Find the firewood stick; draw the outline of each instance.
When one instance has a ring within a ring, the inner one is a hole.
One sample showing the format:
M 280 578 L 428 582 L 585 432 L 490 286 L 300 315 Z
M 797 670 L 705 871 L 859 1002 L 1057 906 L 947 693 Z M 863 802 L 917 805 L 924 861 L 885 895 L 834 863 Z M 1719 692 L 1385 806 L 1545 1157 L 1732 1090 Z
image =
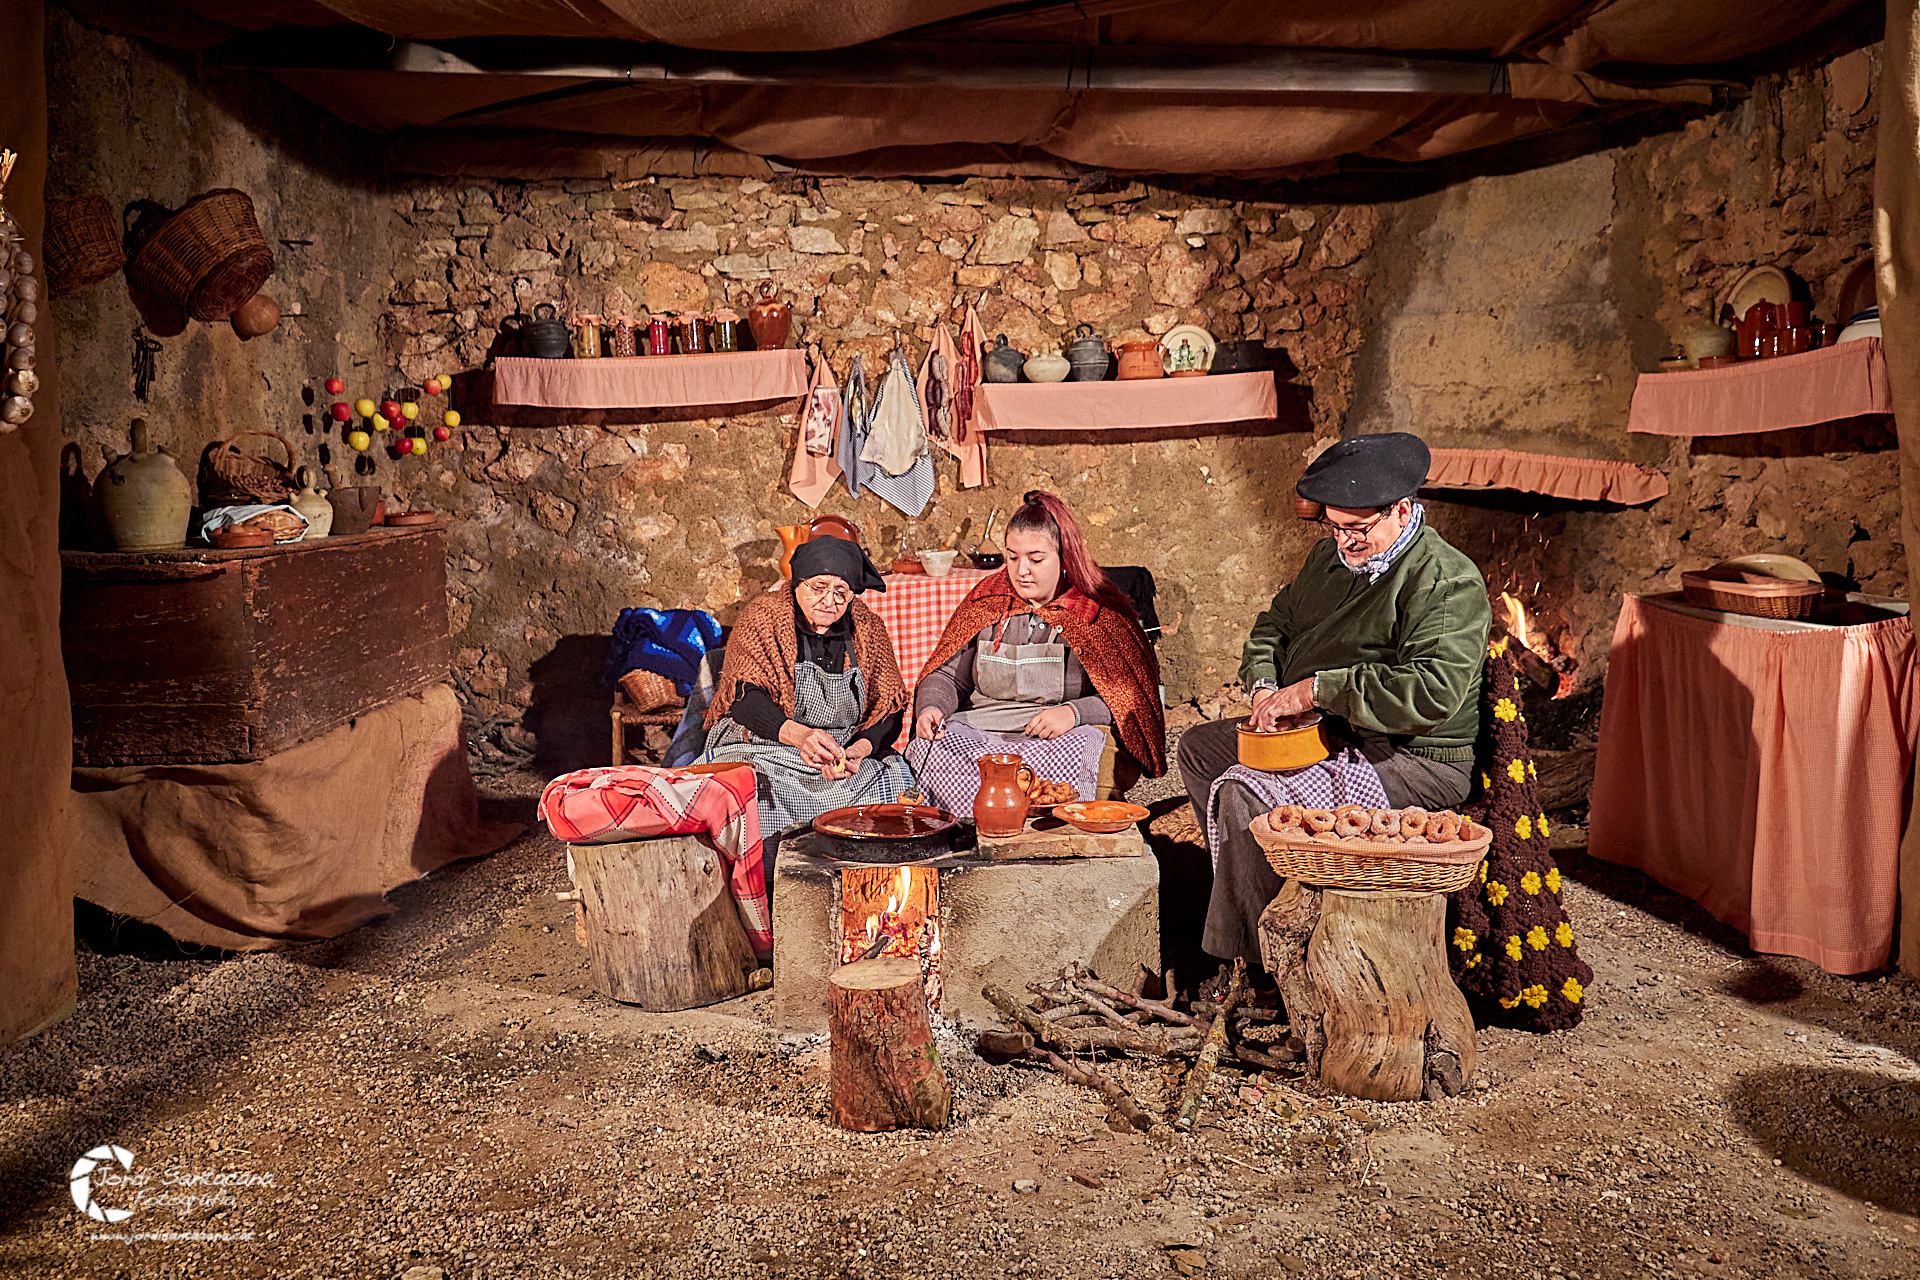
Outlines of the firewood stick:
M 1152 1128 L 1153 1121 L 1132 1096 L 1118 1081 L 1091 1067 L 1069 1062 L 1056 1053 L 1043 1049 L 1033 1050 L 1032 1056 L 1048 1062 L 1056 1071 L 1070 1082 L 1095 1089 L 1105 1098 L 1111 1108 L 1136 1129 L 1144 1133 Z
M 1034 1047 L 1032 1034 L 1022 1031 L 1015 1032 L 989 1030 L 980 1032 L 976 1042 L 976 1053 L 985 1058 L 998 1059 L 1012 1059 L 1026 1057 Z
M 1106 1027 L 1091 1027 L 1077 1030 L 1054 1030 L 1048 1041 L 1063 1050 L 1087 1050 L 1102 1049 L 1128 1051 L 1164 1058 L 1177 1057 L 1193 1053 L 1199 1046 L 1199 1042 L 1189 1037 L 1177 1040 L 1160 1033 L 1141 1028 L 1132 1028 L 1127 1031 Z
M 1009 993 L 995 984 L 986 984 L 982 989 L 982 994 L 1001 1014 L 1009 1022 L 1017 1025 L 1032 1033 L 1037 1041 L 1044 1044 L 1056 1043 L 1056 1037 L 1062 1033 L 1041 1018 L 1038 1014 L 1015 1001 Z
M 1255 1050 L 1245 1045 L 1234 1045 L 1227 1051 L 1235 1058 L 1247 1064 L 1269 1070 L 1283 1070 L 1298 1073 L 1304 1069 L 1300 1058 L 1283 1058 Z
M 1092 1012 L 1091 1006 L 1080 1001 L 1075 1002 L 1037 1013 L 1036 1016 L 1046 1022 L 1055 1022 L 1078 1015 Z
M 1236 1021 L 1267 1022 L 1277 1021 L 1281 1015 L 1279 1010 L 1244 1007 L 1236 1010 L 1232 1016 Z M 1209 1021 L 1219 1008 L 1218 1002 L 1195 1000 L 1190 1009 L 1197 1019 Z
M 1136 1030 L 1135 1024 L 1126 1021 L 1109 1005 L 1092 995 L 1077 988 L 1072 984 L 1068 984 L 1068 992 L 1075 995 L 1103 1017 L 1110 1026 L 1125 1030 Z
M 1172 1008 L 1168 1005 L 1128 993 L 1087 975 L 1083 975 L 1078 981 L 1082 989 L 1182 1026 L 1194 1026 L 1196 1021 L 1192 1016 Z
M 1246 967 L 1244 959 L 1235 958 L 1229 986 L 1221 1002 L 1221 1013 L 1215 1017 L 1210 1031 L 1194 1066 L 1188 1073 L 1181 1104 L 1174 1122 L 1177 1130 L 1190 1131 L 1201 1108 L 1207 1084 L 1227 1044 L 1227 1033 L 1233 1010 L 1246 995 Z

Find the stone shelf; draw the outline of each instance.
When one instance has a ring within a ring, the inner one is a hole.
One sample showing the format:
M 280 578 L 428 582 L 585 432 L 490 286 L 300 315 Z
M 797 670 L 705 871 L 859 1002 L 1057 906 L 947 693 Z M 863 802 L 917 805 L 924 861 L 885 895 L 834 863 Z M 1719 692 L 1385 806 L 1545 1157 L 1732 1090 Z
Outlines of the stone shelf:
M 1677 436 L 1728 436 L 1804 427 L 1867 415 L 1893 413 L 1886 366 L 1880 338 L 1865 338 L 1801 354 L 1740 363 L 1722 368 L 1639 375 L 1627 423 L 1630 431 Z
M 1202 376 L 1101 382 L 1064 382 L 1047 384 L 983 383 L 977 389 L 980 426 L 987 431 L 1090 430 L 1197 426 L 1277 418 L 1278 412 L 1277 385 L 1272 371 Z
M 805 352 L 794 348 L 770 351 L 589 359 L 504 357 L 494 363 L 494 404 L 577 409 L 623 409 L 751 403 L 804 396 L 809 383 Z

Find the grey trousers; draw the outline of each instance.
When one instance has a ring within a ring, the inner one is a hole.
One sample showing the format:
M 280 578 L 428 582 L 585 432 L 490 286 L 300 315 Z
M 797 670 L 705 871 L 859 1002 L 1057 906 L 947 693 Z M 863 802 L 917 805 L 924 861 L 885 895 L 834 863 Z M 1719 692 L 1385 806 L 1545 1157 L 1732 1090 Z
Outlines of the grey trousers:
M 1248 829 L 1252 819 L 1268 807 L 1247 788 L 1230 782 L 1220 791 L 1220 845 L 1201 943 L 1207 954 L 1227 960 L 1243 956 L 1252 966 L 1261 964 L 1256 931 L 1259 916 L 1278 893 L 1282 882 L 1271 869 Z M 1460 805 L 1471 792 L 1472 768 L 1470 762 L 1440 763 L 1396 749 L 1383 737 L 1364 740 L 1361 751 L 1374 766 L 1390 803 L 1397 808 L 1415 805 L 1436 810 Z M 1180 774 L 1203 830 L 1212 783 L 1237 762 L 1237 728 L 1245 718 L 1213 721 L 1185 730 L 1180 738 L 1177 757 Z

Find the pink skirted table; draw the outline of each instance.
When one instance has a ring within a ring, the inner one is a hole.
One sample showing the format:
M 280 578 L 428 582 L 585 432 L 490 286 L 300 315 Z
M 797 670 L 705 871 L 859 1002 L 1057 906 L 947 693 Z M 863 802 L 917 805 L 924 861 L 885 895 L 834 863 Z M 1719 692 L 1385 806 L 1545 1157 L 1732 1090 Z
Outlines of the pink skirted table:
M 1916 644 L 1906 615 L 1847 627 L 1751 618 L 1694 608 L 1672 593 L 1626 597 L 1612 642 L 1589 824 L 1589 853 L 1640 869 L 1745 934 L 1757 951 L 1803 957 L 1838 975 L 1872 971 L 1889 959 L 1897 899 L 1898 853 L 1920 715 L 1913 688 Z

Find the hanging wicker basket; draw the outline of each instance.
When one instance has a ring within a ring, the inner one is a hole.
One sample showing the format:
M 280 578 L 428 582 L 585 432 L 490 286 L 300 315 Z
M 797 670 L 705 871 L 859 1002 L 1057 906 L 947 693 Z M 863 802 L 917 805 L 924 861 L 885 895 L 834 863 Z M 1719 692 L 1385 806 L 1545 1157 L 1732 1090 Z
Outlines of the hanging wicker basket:
M 258 225 L 251 199 L 243 191 L 219 189 L 203 193 L 174 213 L 151 201 L 135 201 L 126 211 L 134 219 L 127 236 L 132 254 L 126 268 L 131 287 L 182 307 L 194 320 L 209 321 L 224 319 L 257 292 L 274 270 L 274 257 Z
M 42 253 L 51 293 L 56 296 L 74 293 L 119 272 L 127 260 L 111 203 L 100 195 L 86 195 L 49 204 Z
M 292 474 L 296 454 L 287 438 L 271 430 L 255 429 L 241 432 L 208 448 L 202 459 L 200 486 L 204 504 L 210 506 L 281 502 L 295 489 Z M 243 453 L 239 445 L 248 436 L 263 436 L 279 442 L 288 457 L 284 466 L 270 458 Z

